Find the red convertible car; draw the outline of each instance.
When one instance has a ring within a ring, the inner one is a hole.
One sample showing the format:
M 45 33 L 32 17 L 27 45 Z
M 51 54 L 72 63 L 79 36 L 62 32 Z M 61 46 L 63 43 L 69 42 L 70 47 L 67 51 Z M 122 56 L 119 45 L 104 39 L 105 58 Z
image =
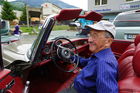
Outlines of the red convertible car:
M 37 38 L 32 45 L 32 46 L 25 55 L 27 61 L 21 60 L 16 60 L 7 66 L 5 66 L 4 67 L 1 52 L 0 55 L 0 93 L 57 93 L 67 87 L 70 86 L 73 81 L 73 80 L 82 68 L 77 67 L 78 63 L 78 61 L 74 64 L 68 59 L 72 53 L 86 58 L 90 56 L 90 52 L 88 46 L 87 38 L 81 38 L 65 37 L 63 34 L 63 37 L 57 36 L 53 39 L 50 39 L 51 34 L 53 33 L 52 29 L 55 24 L 58 20 L 60 22 L 62 21 L 75 19 L 80 17 L 79 15 L 82 10 L 80 9 L 64 9 L 57 15 L 50 16 L 46 18 L 45 22 L 40 31 Z M 119 72 L 118 81 L 119 89 L 119 93 L 140 93 L 140 59 L 139 61 L 140 55 L 140 35 L 138 35 L 134 41 L 118 40 L 114 40 L 111 47 L 118 60 L 119 66 Z M 103 17 L 99 14 L 94 12 L 90 12 L 90 13 L 84 16 L 83 17 L 89 20 L 99 21 Z M 0 47 L 0 53 L 1 51 L 1 45 Z

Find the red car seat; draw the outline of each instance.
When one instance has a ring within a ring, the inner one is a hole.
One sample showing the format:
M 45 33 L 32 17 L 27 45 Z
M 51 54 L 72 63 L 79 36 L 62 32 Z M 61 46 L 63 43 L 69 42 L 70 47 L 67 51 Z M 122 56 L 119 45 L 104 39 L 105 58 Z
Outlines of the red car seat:
M 140 41 L 140 34 L 138 35 L 137 35 L 134 41 L 134 43 L 129 45 L 126 49 L 127 50 L 132 49 L 130 48 L 135 48 L 135 46 L 137 46 Z
M 119 80 L 118 85 L 119 83 L 119 90 L 120 92 L 118 93 L 140 93 L 140 58 L 139 60 L 140 56 L 140 42 L 136 47 L 136 48 L 133 58 L 132 63 L 132 67 L 131 67 L 133 70 L 135 75 L 130 77 L 126 77 L 122 80 Z M 125 69 L 125 66 L 124 67 Z
M 135 39 L 133 44 L 129 45 L 125 51 L 118 60 L 119 66 L 119 80 L 121 80 L 131 76 L 135 76 L 134 70 L 132 65 L 132 61 L 135 51 L 136 46 L 137 46 L 140 41 L 140 35 L 137 35 Z

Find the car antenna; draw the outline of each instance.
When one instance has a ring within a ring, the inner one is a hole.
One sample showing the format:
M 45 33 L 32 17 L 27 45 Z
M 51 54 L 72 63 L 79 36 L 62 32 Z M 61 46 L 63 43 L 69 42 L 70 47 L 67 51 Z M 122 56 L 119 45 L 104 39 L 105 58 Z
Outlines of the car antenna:
M 1 43 L 1 33 L 0 36 L 0 70 L 3 70 L 3 66 L 4 68 L 3 63 L 2 56 Z M 0 33 L 1 31 L 1 26 L 2 28 L 1 23 L 1 18 L 0 21 Z

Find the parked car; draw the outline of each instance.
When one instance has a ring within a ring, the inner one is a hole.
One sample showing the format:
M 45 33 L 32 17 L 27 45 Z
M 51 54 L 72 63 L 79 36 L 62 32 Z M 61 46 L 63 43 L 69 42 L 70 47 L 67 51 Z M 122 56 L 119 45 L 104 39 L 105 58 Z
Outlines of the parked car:
M 1 20 L 1 30 L 0 34 L 3 35 L 8 35 L 10 30 L 10 26 L 9 21 L 3 20 Z
M 117 15 L 113 22 L 116 27 L 116 33 L 117 31 L 116 36 L 115 38 L 118 39 L 131 40 L 135 40 L 133 39 L 137 36 L 136 35 L 140 34 L 140 10 L 131 10 L 133 11 L 128 11 L 120 13 Z
M 57 34 L 54 39 L 50 39 L 51 34 L 53 33 L 52 29 L 54 26 L 55 22 L 60 21 L 75 19 L 77 18 L 82 10 L 80 9 L 64 9 L 57 15 L 52 15 L 46 18 L 45 23 L 44 23 L 40 32 L 31 47 L 24 56 L 25 60 L 20 59 L 18 60 L 13 61 L 13 62 L 6 66 L 2 65 L 4 64 L 2 59 L 1 50 L 1 43 L 0 46 L 0 93 L 57 93 L 62 90 L 69 86 L 72 82 L 73 80 L 82 68 L 77 67 L 79 62 L 78 60 L 75 64 L 69 60 L 68 59 L 71 54 L 75 54 L 86 58 L 90 56 L 91 52 L 89 51 L 88 40 L 87 38 L 67 37 L 65 35 L 61 34 Z M 137 37 L 135 41 L 121 40 L 114 40 L 114 41 L 111 47 L 114 53 L 118 59 L 119 60 L 119 71 L 122 73 L 119 73 L 118 83 L 119 87 L 119 93 L 126 93 L 139 92 L 140 90 L 140 67 L 139 63 L 140 51 L 140 36 L 138 37 Z M 100 16 L 101 15 L 90 15 L 89 18 L 96 18 Z M 134 45 L 134 42 L 136 47 L 129 47 L 130 44 Z M 59 37 L 62 36 L 64 37 Z
M 75 21 L 70 24 L 70 26 L 75 26 L 77 28 L 78 32 L 76 35 L 78 36 L 87 37 L 89 32 L 89 29 L 85 27 L 87 26 L 85 25 L 90 25 L 95 23 L 93 22 L 97 22 L 101 20 L 103 16 L 104 15 L 94 12 L 88 12 L 83 15 L 80 15 Z M 94 15 L 95 16 L 95 15 L 99 17 L 93 17 L 94 18 L 90 17 Z
M 0 33 L 1 37 L 1 43 L 8 43 L 12 42 L 17 41 L 20 39 L 20 36 L 14 35 L 12 35 L 10 29 L 10 25 L 9 21 L 0 19 L 1 21 L 1 29 Z M 12 30 L 12 32 L 13 32 L 13 31 Z

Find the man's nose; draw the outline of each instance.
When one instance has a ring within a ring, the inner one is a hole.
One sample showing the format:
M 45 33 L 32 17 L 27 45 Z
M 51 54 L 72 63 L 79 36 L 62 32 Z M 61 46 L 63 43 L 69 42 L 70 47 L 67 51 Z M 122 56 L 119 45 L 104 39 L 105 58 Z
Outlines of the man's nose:
M 88 42 L 93 42 L 93 40 L 91 36 L 88 37 Z
M 88 39 L 90 41 L 94 41 L 95 39 L 95 37 L 91 36 L 89 36 Z

